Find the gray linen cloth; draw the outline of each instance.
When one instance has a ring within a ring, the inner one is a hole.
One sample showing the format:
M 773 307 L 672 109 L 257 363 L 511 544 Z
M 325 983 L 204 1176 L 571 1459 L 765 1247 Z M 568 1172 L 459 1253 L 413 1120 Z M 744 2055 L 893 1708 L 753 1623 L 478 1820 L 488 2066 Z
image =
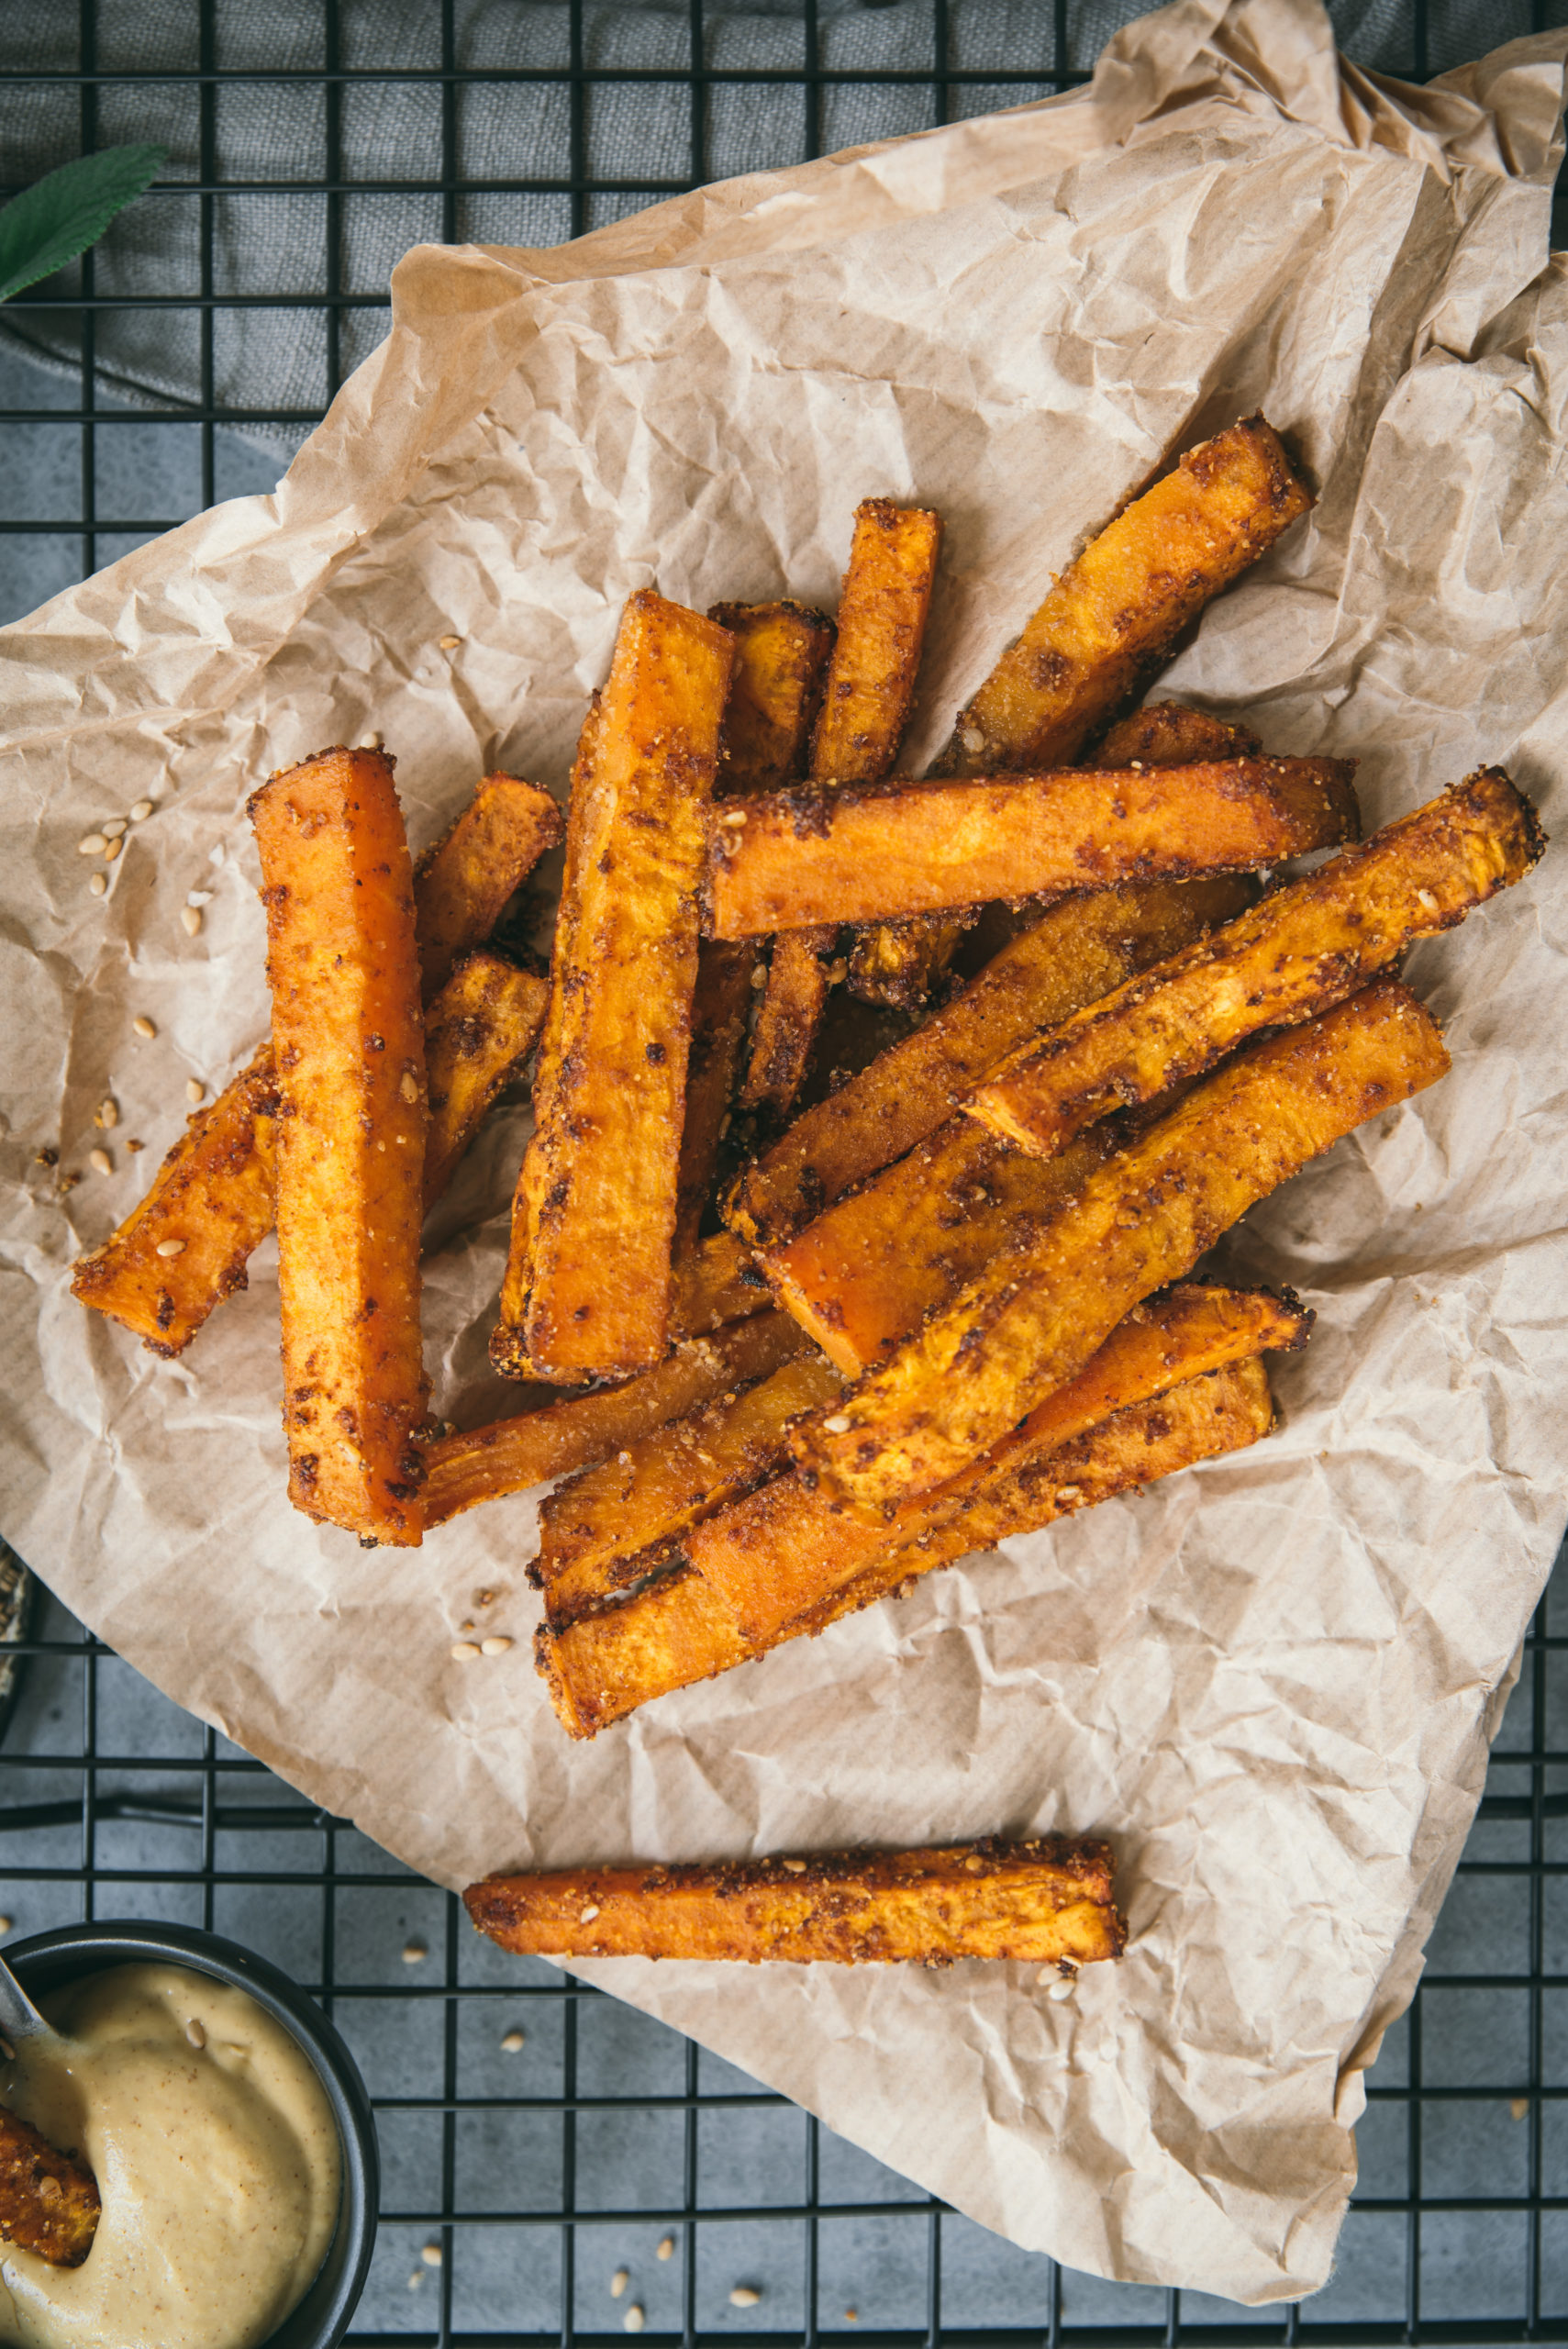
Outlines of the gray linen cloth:
M 325 85 L 307 80 L 219 83 L 212 99 L 214 179 L 274 184 L 213 197 L 211 388 L 219 407 L 295 413 L 237 424 L 249 438 L 286 459 L 332 391 L 386 331 L 382 303 L 343 310 L 335 342 L 318 297 L 332 292 L 328 197 L 302 184 L 325 176 L 333 133 Z M 550 245 L 574 232 L 570 194 L 498 190 L 485 183 L 572 176 L 569 87 L 481 81 L 456 92 L 451 176 L 478 186 L 454 199 L 450 223 L 439 188 L 340 197 L 336 290 L 384 300 L 390 268 L 409 245 L 431 239 Z M 810 150 L 810 102 L 801 84 L 713 84 L 699 151 L 694 152 L 690 84 L 588 84 L 584 107 L 587 178 L 656 184 L 589 193 L 581 225 L 594 228 L 692 182 L 803 161 Z M 197 0 L 98 0 L 95 57 L 80 57 L 75 13 L 54 0 L 6 0 L 0 11 L 0 69 L 8 74 L 78 69 L 181 73 L 200 61 Z M 341 181 L 439 181 L 443 172 L 443 95 L 437 83 L 392 80 L 343 85 L 336 134 Z M 1050 93 L 1057 14 L 1051 0 L 948 0 L 948 66 L 964 72 L 1042 72 L 1040 83 L 957 84 L 950 112 L 976 115 Z M 95 351 L 100 395 L 138 403 L 199 402 L 205 377 L 200 309 L 99 310 Z M 113 226 L 94 257 L 95 294 L 198 297 L 203 290 L 202 199 L 163 193 L 139 202 Z M 835 72 L 929 72 L 934 64 L 934 0 L 818 0 L 819 62 Z M 214 64 L 222 71 L 318 72 L 328 64 L 321 0 L 216 0 Z M 455 63 L 466 72 L 571 63 L 571 11 L 556 0 L 455 0 Z M 694 13 L 684 0 L 584 0 L 582 36 L 584 68 L 691 70 Z M 165 181 L 199 179 L 202 106 L 195 83 L 155 81 L 103 87 L 92 128 L 98 144 L 152 138 L 169 147 Z M 368 73 L 439 68 L 441 14 L 434 0 L 340 0 L 338 65 Z M 799 72 L 807 59 L 801 0 L 705 0 L 700 62 L 713 68 Z M 7 82 L 0 171 L 16 188 L 80 152 L 84 119 L 77 85 Z M 930 86 L 866 83 L 822 88 L 815 132 L 821 151 L 926 128 L 937 117 Z M 1437 73 L 1532 28 L 1529 0 L 1433 0 L 1428 15 L 1428 72 Z M 1360 62 L 1396 73 L 1413 70 L 1414 0 L 1329 0 L 1340 47 Z M 58 367 L 80 364 L 81 312 L 25 306 L 0 312 L 0 338 Z M 1139 10 L 1123 0 L 1067 0 L 1065 64 L 1086 71 L 1109 36 Z M 227 309 L 222 296 L 284 296 L 280 307 Z M 75 271 L 50 284 L 50 294 L 77 290 Z M 1568 0 L 1553 0 L 1549 21 L 1561 21 Z

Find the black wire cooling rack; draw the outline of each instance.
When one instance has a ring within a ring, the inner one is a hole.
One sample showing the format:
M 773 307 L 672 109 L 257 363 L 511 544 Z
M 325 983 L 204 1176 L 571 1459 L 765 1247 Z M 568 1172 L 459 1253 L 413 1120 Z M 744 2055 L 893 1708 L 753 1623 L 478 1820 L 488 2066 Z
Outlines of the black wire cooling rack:
M 1104 2286 L 989 2237 L 679 2036 L 541 1965 L 506 1960 L 471 1933 L 458 1906 L 161 1700 L 51 1601 L 16 1655 L 27 1678 L 0 1746 L 0 1883 L 20 1930 L 96 1916 L 177 1916 L 263 1948 L 307 1984 L 356 2046 L 378 2110 L 386 2183 L 376 2269 L 351 2343 L 606 2344 L 624 2338 L 629 2308 L 662 2340 L 956 2344 L 1568 2342 L 1568 1636 L 1550 1631 L 1551 1593 L 1531 1631 L 1476 1825 L 1433 1939 L 1424 1987 L 1371 2075 L 1357 2192 L 1333 2285 L 1303 2306 L 1252 2312 L 1198 2295 Z M 385 322 L 385 261 L 420 238 L 547 243 L 728 171 L 799 161 L 836 144 L 1017 103 L 1084 81 L 1097 44 L 1130 7 L 1093 0 L 714 0 L 618 10 L 595 0 L 10 0 L 0 13 L 5 195 L 76 153 L 129 137 L 166 140 L 171 161 L 146 202 L 183 206 L 184 278 L 160 284 L 127 217 L 83 263 L 4 313 L 6 340 L 45 364 L 11 378 L 47 388 L 0 407 L 22 477 L 0 516 L 0 540 L 29 540 L 26 607 L 232 488 L 235 434 L 286 457 Z M 1471 16 L 1432 0 L 1336 0 L 1335 23 L 1351 55 L 1414 80 L 1567 15 L 1562 0 L 1503 0 Z M 177 426 L 200 448 L 178 511 L 138 512 L 138 464 L 115 462 L 116 436 Z M 226 240 L 251 198 L 295 206 L 263 288 L 232 269 Z M 362 133 L 364 107 L 416 93 L 421 128 L 399 170 Z M 288 314 L 288 365 L 236 370 L 236 326 L 265 310 Z M 44 430 L 57 452 L 30 506 L 28 473 Z

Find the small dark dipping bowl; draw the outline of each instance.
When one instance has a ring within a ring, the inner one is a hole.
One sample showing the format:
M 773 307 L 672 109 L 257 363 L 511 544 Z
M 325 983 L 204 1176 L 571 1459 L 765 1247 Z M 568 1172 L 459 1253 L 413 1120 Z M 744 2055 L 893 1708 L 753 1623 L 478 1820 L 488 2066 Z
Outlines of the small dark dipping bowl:
M 342 2038 L 315 2003 L 280 1969 L 235 1943 L 200 1930 L 133 1921 L 82 1924 L 39 1934 L 7 1946 L 4 1954 L 34 2002 L 88 1976 L 125 1964 L 164 1963 L 180 1965 L 242 1989 L 287 2030 L 310 2059 L 332 2110 L 340 2140 L 341 2193 L 336 2228 L 317 2277 L 294 2311 L 267 2338 L 263 2349 L 337 2349 L 362 2291 L 372 2257 L 379 2198 L 379 2154 L 373 2112 L 361 2076 Z

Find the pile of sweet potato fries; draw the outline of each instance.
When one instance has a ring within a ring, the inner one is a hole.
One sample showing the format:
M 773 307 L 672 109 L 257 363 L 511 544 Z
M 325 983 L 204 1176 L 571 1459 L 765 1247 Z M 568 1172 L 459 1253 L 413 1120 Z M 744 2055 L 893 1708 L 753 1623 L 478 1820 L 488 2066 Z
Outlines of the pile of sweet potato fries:
M 940 559 L 939 517 L 872 498 L 859 508 L 836 622 L 789 601 L 693 610 L 635 594 L 580 738 L 565 823 L 565 875 L 548 979 L 486 943 L 507 900 L 563 828 L 546 791 L 491 774 L 446 838 L 412 864 L 386 754 L 335 748 L 273 777 L 250 799 L 269 927 L 272 1041 L 185 1131 L 139 1208 L 75 1273 L 76 1295 L 171 1355 L 189 1343 L 276 1220 L 291 1498 L 307 1514 L 375 1542 L 409 1544 L 465 1508 L 561 1477 L 540 1509 L 539 1667 L 573 1737 L 906 1587 L 915 1575 L 1264 1436 L 1273 1420 L 1263 1355 L 1305 1343 L 1310 1319 L 1294 1298 L 1188 1281 L 1199 1260 L 1246 1209 L 1361 1123 L 1434 1083 L 1448 1063 L 1435 1023 L 1396 974 L 1401 953 L 1529 873 L 1543 845 L 1532 811 L 1501 770 L 1475 773 L 1361 845 L 1351 761 L 1269 755 L 1249 733 L 1172 703 L 1129 710 L 1184 628 L 1311 506 L 1273 429 L 1254 417 L 1189 452 L 1084 549 L 964 708 L 932 776 L 894 780 Z M 487 1108 L 536 1049 L 533 1130 L 518 1175 L 492 1360 L 501 1372 L 571 1391 L 469 1433 L 433 1430 L 420 1344 L 420 1226 Z M 1329 850 L 1303 878 L 1276 868 Z

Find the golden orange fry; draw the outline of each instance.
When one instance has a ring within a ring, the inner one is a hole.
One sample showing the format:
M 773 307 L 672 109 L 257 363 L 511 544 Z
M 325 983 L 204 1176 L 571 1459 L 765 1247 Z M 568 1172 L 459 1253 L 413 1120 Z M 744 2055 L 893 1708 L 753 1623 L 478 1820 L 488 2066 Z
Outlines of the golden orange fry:
M 423 1200 L 427 1212 L 446 1188 L 483 1118 L 506 1083 L 517 1072 L 539 1039 L 548 998 L 548 982 L 491 952 L 478 949 L 461 957 L 427 1013 L 425 1047 L 430 1119 L 425 1154 Z
M 423 994 L 428 1003 L 445 983 L 461 953 L 489 936 L 509 897 L 548 849 L 562 839 L 563 827 L 561 810 L 548 791 L 508 774 L 495 773 L 484 775 L 473 799 L 441 838 L 424 852 L 414 869 L 417 933 Z
M 1075 1965 L 1119 1956 L 1127 1929 L 1114 1904 L 1114 1861 L 1106 1845 L 1054 1839 L 1010 1842 L 989 1837 L 978 1842 L 906 1852 L 848 1851 L 715 1865 L 602 1867 L 485 1878 L 463 1895 L 476 1928 L 513 1953 L 758 1962 L 949 1965 L 962 1958 Z
M 418 1545 L 423 1464 L 414 1440 L 428 1392 L 421 1361 L 419 1242 L 428 1106 L 411 868 L 389 759 L 379 752 L 332 751 L 277 774 L 248 802 L 261 863 L 278 1092 L 276 1196 L 290 1499 L 306 1514 L 377 1541 Z
M 79 2267 L 90 2251 L 100 2217 L 100 2197 L 95 2180 L 86 2166 L 61 2153 L 28 2123 L 0 2107 L 0 2242 L 14 2243 L 55 2266 Z

